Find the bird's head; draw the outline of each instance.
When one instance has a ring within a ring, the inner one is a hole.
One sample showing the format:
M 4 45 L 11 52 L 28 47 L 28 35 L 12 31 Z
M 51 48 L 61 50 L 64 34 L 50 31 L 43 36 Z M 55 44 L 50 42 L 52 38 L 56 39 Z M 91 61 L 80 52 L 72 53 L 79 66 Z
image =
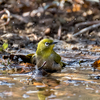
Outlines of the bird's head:
M 54 46 L 57 42 L 53 42 L 53 40 L 49 39 L 44 39 L 42 40 L 38 43 L 36 54 L 37 53 L 43 53 L 41 52 L 45 53 L 43 52 L 48 52 L 52 51 Z

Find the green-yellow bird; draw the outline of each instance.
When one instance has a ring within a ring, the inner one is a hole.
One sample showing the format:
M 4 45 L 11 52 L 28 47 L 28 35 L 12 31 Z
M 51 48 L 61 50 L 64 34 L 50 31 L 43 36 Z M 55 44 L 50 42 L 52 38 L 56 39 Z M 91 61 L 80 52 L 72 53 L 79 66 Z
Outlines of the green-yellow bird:
M 61 71 L 61 70 L 63 63 L 61 62 L 61 58 L 53 49 L 54 45 L 58 42 L 53 42 L 53 40 L 49 39 L 45 39 L 41 40 L 38 44 L 35 56 L 36 60 L 36 64 L 38 68 L 42 66 L 45 61 L 46 61 L 46 63 L 43 67 L 44 70 L 45 68 L 45 70 L 50 72 L 51 70 L 51 72 L 54 71 Z

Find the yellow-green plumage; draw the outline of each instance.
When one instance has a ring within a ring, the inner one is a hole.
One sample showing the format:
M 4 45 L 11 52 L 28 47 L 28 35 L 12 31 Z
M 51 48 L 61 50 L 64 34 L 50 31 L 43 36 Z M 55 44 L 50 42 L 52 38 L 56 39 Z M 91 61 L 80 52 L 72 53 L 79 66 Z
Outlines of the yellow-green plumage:
M 43 68 L 50 71 L 60 71 L 61 69 L 61 58 L 53 49 L 55 42 L 54 44 L 53 40 L 49 39 L 45 39 L 41 40 L 38 44 L 38 45 L 35 56 L 36 56 L 36 63 L 38 68 L 42 66 L 42 65 L 46 60 L 46 63 Z

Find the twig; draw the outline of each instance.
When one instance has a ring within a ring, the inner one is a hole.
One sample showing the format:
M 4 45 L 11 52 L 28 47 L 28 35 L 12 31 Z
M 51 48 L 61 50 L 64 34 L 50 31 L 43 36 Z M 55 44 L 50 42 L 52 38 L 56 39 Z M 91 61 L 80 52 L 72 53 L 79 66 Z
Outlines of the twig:
M 6 15 L 2 15 L 1 19 L 7 18 L 7 22 L 4 23 L 0 25 L 0 27 L 3 26 L 7 25 L 10 21 L 10 14 L 9 10 L 5 9 L 1 11 L 0 12 L 1 13 L 7 12 L 5 13 L 7 13 L 7 17 Z
M 4 13 L 4 10 L 2 10 L 1 12 L 0 10 L 0 14 Z
M 11 14 L 11 16 L 25 23 L 28 23 L 28 21 L 26 20 L 27 19 L 19 15 L 15 14 Z
M 89 22 L 84 22 L 76 24 L 75 27 L 76 28 L 77 28 L 84 25 L 91 25 L 100 23 L 100 21 L 87 21 Z
M 65 0 L 61 0 L 60 3 L 60 5 L 59 5 L 62 10 L 64 9 Z
M 62 28 L 60 24 L 58 31 L 58 39 L 62 38 L 61 37 L 61 30 Z
M 27 35 L 30 37 L 34 37 L 35 40 L 39 40 L 38 39 L 37 35 L 33 34 Z
M 92 29 L 96 28 L 100 26 L 100 23 L 96 24 L 95 24 L 85 28 L 74 34 L 73 36 L 76 36 L 85 32 L 90 30 L 91 29 Z

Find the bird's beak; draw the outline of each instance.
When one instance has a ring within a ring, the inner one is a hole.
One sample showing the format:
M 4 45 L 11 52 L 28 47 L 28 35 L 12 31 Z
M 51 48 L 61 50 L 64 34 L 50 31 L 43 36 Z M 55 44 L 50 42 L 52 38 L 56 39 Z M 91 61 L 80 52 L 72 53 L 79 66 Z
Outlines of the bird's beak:
M 50 45 L 56 44 L 58 42 L 53 42 L 51 43 L 47 43 Z
M 51 45 L 56 44 L 58 43 L 56 42 L 52 42 Z

